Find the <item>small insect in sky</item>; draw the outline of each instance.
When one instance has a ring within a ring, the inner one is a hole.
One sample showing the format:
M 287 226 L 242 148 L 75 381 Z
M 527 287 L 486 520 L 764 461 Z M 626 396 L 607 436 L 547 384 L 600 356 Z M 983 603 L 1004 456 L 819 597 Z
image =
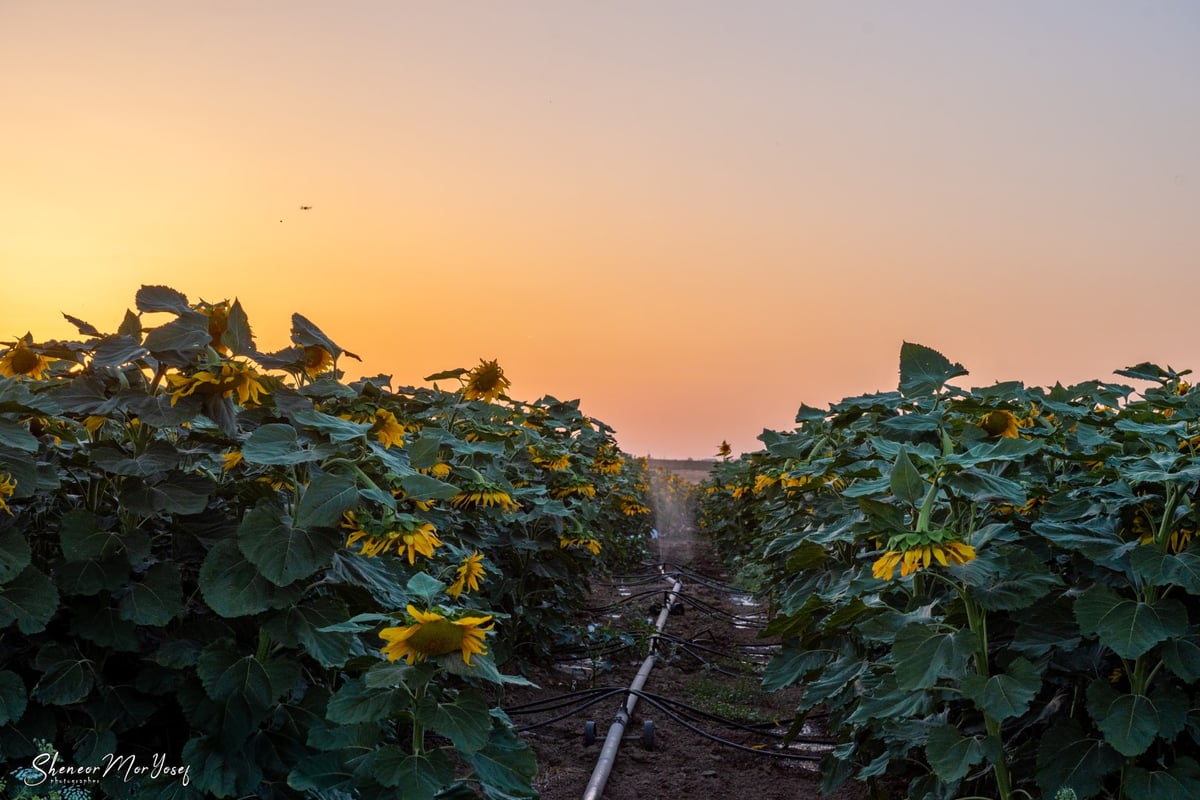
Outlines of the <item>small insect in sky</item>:
M 305 211 L 313 209 L 311 205 L 300 205 L 299 208 L 301 211 Z

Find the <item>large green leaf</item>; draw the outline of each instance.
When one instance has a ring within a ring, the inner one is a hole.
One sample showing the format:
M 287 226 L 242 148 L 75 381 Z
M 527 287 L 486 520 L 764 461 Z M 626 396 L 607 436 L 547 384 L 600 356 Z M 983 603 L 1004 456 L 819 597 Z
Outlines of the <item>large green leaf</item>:
M 135 305 L 140 312 L 169 312 L 177 315 L 189 312 L 191 308 L 185 295 L 169 287 L 158 285 L 142 285 L 135 295 Z
M 19 722 L 24 713 L 27 703 L 27 696 L 25 684 L 17 674 L 10 671 L 0 671 L 0 727 Z
M 161 562 L 150 567 L 140 581 L 132 583 L 128 592 L 121 597 L 119 604 L 120 617 L 139 625 L 165 625 L 183 611 L 182 582 L 179 568 L 173 563 Z
M 1150 770 L 1137 766 L 1132 766 L 1126 771 L 1123 787 L 1128 800 L 1194 800 L 1200 796 L 1200 767 L 1195 760 L 1186 756 L 1181 756 L 1174 759 L 1169 768 Z
M 183 473 L 175 469 L 165 475 L 146 480 L 131 479 L 126 481 L 120 495 L 121 504 L 126 509 L 138 514 L 149 515 L 158 513 L 173 514 L 199 514 L 206 510 L 216 489 L 216 482 L 204 475 Z
M 901 447 L 890 472 L 889 483 L 893 494 L 899 499 L 914 506 L 920 503 L 927 491 L 928 486 L 911 460 L 905 448 Z
M 492 720 L 488 703 L 477 691 L 464 690 L 451 702 L 438 702 L 430 698 L 417 711 L 420 722 L 428 728 L 450 739 L 460 753 L 469 754 L 476 752 L 488 742 L 492 726 Z
M 1200 680 L 1200 634 L 1191 631 L 1188 635 L 1174 638 L 1164 643 L 1161 652 L 1164 665 L 1172 672 L 1183 680 L 1190 683 Z
M 138 454 L 127 453 L 113 445 L 105 444 L 97 445 L 91 449 L 89 456 L 92 463 L 108 472 L 116 475 L 146 477 L 169 471 L 178 465 L 180 458 L 179 453 L 169 443 L 162 441 L 155 441 L 150 443 L 142 453 Z
M 512 732 L 511 724 L 501 711 L 493 710 L 492 714 L 496 719 L 487 744 L 477 752 L 467 756 L 466 760 L 474 767 L 477 779 L 485 786 L 515 797 L 533 797 L 536 793 L 531 784 L 537 769 L 536 757 L 531 749 Z
M 15 620 L 21 633 L 32 634 L 43 631 L 59 607 L 59 594 L 51 580 L 31 563 L 15 578 L 0 588 L 0 632 Z
M 1081 800 L 1095 796 L 1101 789 L 1107 777 L 1121 768 L 1121 758 L 1108 744 L 1084 732 L 1076 721 L 1068 718 L 1055 722 L 1041 738 L 1037 755 L 1037 780 L 1045 797 L 1052 797 L 1059 788 L 1072 788 Z
M 1042 684 L 1040 672 L 1032 663 L 1023 658 L 1015 658 L 1004 671 L 986 678 L 977 674 L 968 675 L 962 681 L 963 692 L 983 711 L 995 720 L 1002 721 L 1010 717 L 1019 717 L 1027 711 L 1031 702 L 1040 689 Z
M 115 591 L 126 585 L 130 574 L 130 565 L 124 557 L 117 555 L 102 560 L 70 561 L 60 564 L 56 572 L 57 584 L 60 591 L 66 595 L 92 596 L 104 590 Z
M 242 554 L 270 581 L 278 586 L 286 586 L 301 578 L 306 578 L 322 568 L 330 565 L 333 554 L 340 544 L 340 537 L 330 531 L 322 530 L 311 531 L 307 529 L 292 526 L 291 521 L 280 508 L 270 500 L 261 502 L 245 516 L 238 529 L 237 542 Z
M 1092 681 L 1087 690 L 1087 709 L 1107 741 L 1117 752 L 1130 757 L 1139 755 L 1147 749 L 1159 733 L 1160 721 L 1158 710 L 1150 698 L 1144 695 L 1117 692 L 1103 679 Z
M 358 494 L 355 483 L 352 479 L 337 475 L 323 474 L 314 478 L 305 489 L 295 512 L 295 525 L 302 528 L 328 527 L 336 526 L 340 523 L 343 512 L 350 508 L 357 500 Z
M 1189 549 L 1177 554 L 1166 553 L 1159 546 L 1145 546 L 1137 548 L 1130 553 L 1130 564 L 1136 574 L 1147 583 L 1159 586 L 1173 585 L 1178 586 L 1193 595 L 1200 595 L 1200 554 Z
M 974 651 L 976 642 L 974 633 L 968 629 L 950 631 L 929 625 L 913 624 L 902 629 L 896 637 L 893 653 L 895 664 L 894 668 L 898 687 L 905 690 L 932 688 L 941 677 L 960 679 L 966 674 L 967 662 Z
M 960 364 L 951 362 L 939 352 L 933 349 L 919 344 L 903 342 L 900 353 L 900 379 L 899 388 L 904 394 L 909 396 L 935 393 L 941 389 L 949 379 L 966 375 L 968 371 Z
M 331 441 L 340 443 L 363 438 L 372 426 L 368 424 L 355 422 L 306 408 L 293 414 L 290 417 L 299 425 L 313 428 L 327 435 Z
M 974 736 L 961 736 L 953 725 L 942 725 L 935 728 L 929 733 L 926 743 L 926 754 L 930 764 L 942 781 L 951 782 L 961 780 L 972 767 L 984 758 L 983 744 Z
M 409 754 L 399 747 L 389 745 L 379 750 L 375 763 L 375 777 L 384 786 L 403 787 L 403 797 L 407 800 L 431 800 L 444 788 L 454 781 L 454 764 L 447 754 L 440 750 L 434 750 L 418 755 Z
M 417 473 L 402 476 L 400 481 L 407 497 L 414 500 L 442 500 L 450 498 L 458 494 L 459 489 L 455 486 L 432 477 Z
M 0 445 L 28 452 L 37 452 L 39 445 L 37 438 L 33 436 L 29 429 L 28 424 L 0 416 Z
M 226 539 L 217 543 L 209 552 L 201 566 L 199 577 L 199 585 L 202 593 L 209 606 L 219 615 L 230 618 L 260 613 L 269 609 L 288 605 L 300 595 L 301 588 L 278 588 L 260 572 L 258 568 L 242 555 L 235 540 Z
M 230 307 L 227 315 L 226 328 L 221 337 L 221 343 L 230 349 L 233 355 L 249 355 L 255 352 L 252 330 L 246 313 L 239 300 L 235 298 Z
M 1075 604 L 1076 617 L 1085 635 L 1096 635 L 1103 643 L 1124 659 L 1135 659 L 1163 640 L 1183 635 L 1187 627 L 1187 611 L 1180 602 L 1171 599 L 1159 600 L 1152 604 L 1121 597 L 1106 586 L 1095 584 L 1079 596 Z
M 16 577 L 30 564 L 32 553 L 26 535 L 18 528 L 10 526 L 0 531 L 0 586 Z
M 92 691 L 96 677 L 91 661 L 58 642 L 42 646 L 34 660 L 34 666 L 43 673 L 29 696 L 43 704 L 58 705 L 70 705 L 84 700 Z
M 290 466 L 315 460 L 321 457 L 321 453 L 313 449 L 304 447 L 300 443 L 296 430 L 290 425 L 282 423 L 270 423 L 257 428 L 246 440 L 241 451 L 247 463 L 276 466 Z
M 1048 571 L 1044 562 L 1023 548 L 1001 548 L 997 550 L 985 548 L 976 559 L 955 570 L 971 588 L 973 598 L 985 609 L 991 611 L 1009 611 L 1022 609 L 1032 605 L 1055 589 L 1064 585 L 1059 576 Z
M 390 717 L 406 705 L 403 690 L 368 688 L 361 678 L 356 678 L 343 685 L 331 698 L 327 707 L 326 718 L 331 722 L 344 725 L 363 722 L 374 723 Z
M 323 631 L 322 628 L 345 621 L 348 616 L 348 609 L 345 603 L 337 597 L 328 596 L 305 600 L 279 612 L 268 622 L 267 629 L 273 638 L 289 646 L 300 646 L 323 666 L 333 668 L 342 666 L 350 656 L 357 640 L 353 634 L 346 632 Z
M 956 493 L 975 503 L 1005 503 L 1016 506 L 1023 506 L 1028 500 L 1025 489 L 1020 482 L 998 476 L 973 468 L 969 468 L 949 476 L 945 481 Z
M 208 316 L 200 313 L 188 310 L 177 318 L 148 332 L 143 342 L 144 347 L 160 360 L 181 368 L 188 366 L 207 349 L 211 341 Z

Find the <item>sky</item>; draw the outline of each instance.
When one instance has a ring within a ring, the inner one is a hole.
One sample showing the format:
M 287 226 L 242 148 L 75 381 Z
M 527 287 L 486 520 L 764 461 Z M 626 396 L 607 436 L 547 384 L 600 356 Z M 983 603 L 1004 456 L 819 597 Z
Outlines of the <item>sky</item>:
M 1033 386 L 1113 378 L 1111 371 L 1144 361 L 1200 370 L 1195 320 L 1200 288 L 1200 5 L 1193 2 L 705 2 L 344 2 L 208 0 L 204 2 L 0 2 L 0 342 L 31 333 L 37 341 L 74 336 L 63 311 L 113 332 L 142 284 L 168 285 L 196 300 L 240 299 L 265 350 L 287 346 L 291 313 L 300 312 L 364 362 L 342 361 L 349 378 L 388 373 L 398 386 L 494 357 L 504 367 L 516 399 L 579 398 L 584 411 L 614 427 L 624 451 L 663 458 L 712 457 L 723 439 L 738 453 L 760 449 L 762 429 L 790 430 L 797 409 L 896 387 L 901 342 L 930 345 L 971 370 L 960 386 L 1021 379 Z

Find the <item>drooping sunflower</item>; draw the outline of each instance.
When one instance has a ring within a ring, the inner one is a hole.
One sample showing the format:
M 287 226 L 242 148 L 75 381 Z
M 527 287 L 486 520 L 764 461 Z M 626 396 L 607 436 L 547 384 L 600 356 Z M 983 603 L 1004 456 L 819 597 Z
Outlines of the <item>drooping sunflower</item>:
M 476 399 L 492 402 L 502 395 L 511 385 L 510 380 L 505 377 L 503 369 L 499 365 L 497 360 L 488 361 L 481 359 L 480 364 L 465 375 L 463 389 L 463 396 L 467 399 L 472 400 Z
M 179 399 L 193 395 L 216 395 L 222 397 L 236 397 L 238 402 L 243 405 L 260 403 L 260 395 L 268 391 L 263 383 L 263 376 L 259 375 L 250 365 L 235 361 L 229 361 L 222 364 L 216 369 L 201 370 L 192 375 L 174 374 L 166 376 L 172 405 L 176 404 Z
M 234 469 L 242 463 L 244 458 L 242 450 L 232 450 L 222 455 L 222 471 L 228 471 Z
M 487 481 L 480 480 L 473 483 L 449 499 L 450 504 L 457 508 L 463 509 L 485 507 L 497 507 L 506 512 L 517 511 L 521 507 L 504 488 Z
M 223 336 L 228 328 L 228 319 L 230 308 L 229 300 L 225 300 L 218 303 L 208 303 L 203 301 L 193 304 L 192 309 L 208 317 L 208 330 L 210 337 L 210 346 L 222 355 L 230 355 L 231 351 L 223 342 Z
M 618 498 L 618 503 L 623 514 L 627 516 L 634 516 L 651 513 L 651 509 L 634 498 L 623 496 Z
M 529 446 L 528 450 L 534 464 L 550 471 L 564 471 L 570 467 L 570 454 L 562 450 L 540 449 L 534 446 Z
M 1020 429 L 1020 424 L 1016 416 L 1007 410 L 1000 409 L 986 413 L 977 425 L 990 435 L 1006 438 L 1018 438 Z
M 303 349 L 304 372 L 311 378 L 315 378 L 322 373 L 332 368 L 334 363 L 332 354 L 326 349 L 318 345 L 305 345 Z
M 596 488 L 586 477 L 575 475 L 571 475 L 562 480 L 559 484 L 550 489 L 550 497 L 557 499 L 565 499 L 571 497 L 575 497 L 591 499 L 596 496 Z
M 369 432 L 373 436 L 388 449 L 393 445 L 403 447 L 405 428 L 390 410 L 380 408 L 376 410 L 374 422 Z
M 624 464 L 624 459 L 605 447 L 593 458 L 592 465 L 593 469 L 599 474 L 608 474 L 613 475 L 620 474 Z
M 457 598 L 465 591 L 478 591 L 479 587 L 478 581 L 487 573 L 482 565 L 483 555 L 474 550 L 471 555 L 465 557 L 457 569 L 457 578 L 446 591 L 449 596 Z
M 341 527 L 350 531 L 345 546 L 350 547 L 361 541 L 359 554 L 369 557 L 381 555 L 394 548 L 398 555 L 406 555 L 410 565 L 415 562 L 415 556 L 419 554 L 427 558 L 432 558 L 436 548 L 443 544 L 436 534 L 436 527 L 408 514 L 399 515 L 383 524 L 370 519 L 361 524 L 353 511 L 345 511 Z
M 492 620 L 491 616 L 464 616 L 452 618 L 435 611 L 422 611 L 410 604 L 406 609 L 410 623 L 403 626 L 385 628 L 378 635 L 388 643 L 380 650 L 391 663 L 403 657 L 410 666 L 416 661 L 423 661 L 430 656 L 438 656 L 460 651 L 465 664 L 469 666 L 471 655 L 486 655 L 485 634 L 495 626 L 483 624 Z
M 12 512 L 5 501 L 15 493 L 17 483 L 10 473 L 3 473 L 0 477 L 0 509 L 12 516 Z
M 440 480 L 444 480 L 449 477 L 452 471 L 452 466 L 444 462 L 438 462 L 429 467 L 418 469 L 419 472 L 430 475 Z
M 559 540 L 560 548 L 564 548 L 573 547 L 587 549 L 594 555 L 598 555 L 601 551 L 602 547 L 601 543 L 598 539 L 589 537 L 574 537 L 560 536 Z
M 975 550 L 972 546 L 956 541 L 944 541 L 921 544 L 902 550 L 888 550 L 874 562 L 872 569 L 873 575 L 876 579 L 889 580 L 893 577 L 896 567 L 900 565 L 900 574 L 902 578 L 921 570 L 929 568 L 935 562 L 945 567 L 951 563 L 961 565 L 973 560 L 976 556 Z
M 29 348 L 28 342 L 23 339 L 17 341 L 0 359 L 0 376 L 17 379 L 42 380 L 50 368 L 51 359 Z

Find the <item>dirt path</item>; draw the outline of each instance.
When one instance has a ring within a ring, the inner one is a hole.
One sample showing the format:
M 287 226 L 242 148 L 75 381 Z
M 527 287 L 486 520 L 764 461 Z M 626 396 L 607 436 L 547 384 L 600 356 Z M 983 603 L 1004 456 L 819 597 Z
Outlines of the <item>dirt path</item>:
M 730 579 L 695 532 L 685 510 L 660 503 L 657 519 L 661 558 L 684 578 L 683 594 L 665 626 L 660 656 L 644 688 L 651 698 L 639 701 L 603 796 L 609 799 L 679 797 L 753 798 L 757 800 L 806 800 L 819 797 L 813 762 L 769 756 L 711 740 L 672 719 L 651 701 L 682 703 L 696 711 L 668 707 L 691 718 L 697 729 L 748 748 L 799 755 L 797 750 L 780 750 L 770 731 L 788 726 L 797 697 L 794 692 L 766 694 L 759 687 L 761 672 L 773 643 L 757 637 L 766 616 L 751 597 L 726 585 Z M 606 687 L 626 689 L 646 656 L 646 643 L 670 583 L 649 569 L 642 573 L 592 587 L 592 647 L 589 652 L 561 653 L 563 660 L 528 676 L 542 688 L 514 693 L 504 701 L 519 726 L 533 725 L 571 711 L 589 698 L 582 692 Z M 583 795 L 603 743 L 584 744 L 585 720 L 594 720 L 597 739 L 603 738 L 625 698 L 623 691 L 562 720 L 527 730 L 523 735 L 537 753 L 541 772 L 535 784 L 545 800 L 579 800 Z M 562 696 L 563 707 L 524 714 L 524 706 Z M 654 748 L 646 750 L 640 737 L 647 719 L 654 723 Z M 860 800 L 863 796 L 857 784 L 831 796 L 837 800 Z M 736 721 L 753 729 L 740 731 L 721 721 Z

